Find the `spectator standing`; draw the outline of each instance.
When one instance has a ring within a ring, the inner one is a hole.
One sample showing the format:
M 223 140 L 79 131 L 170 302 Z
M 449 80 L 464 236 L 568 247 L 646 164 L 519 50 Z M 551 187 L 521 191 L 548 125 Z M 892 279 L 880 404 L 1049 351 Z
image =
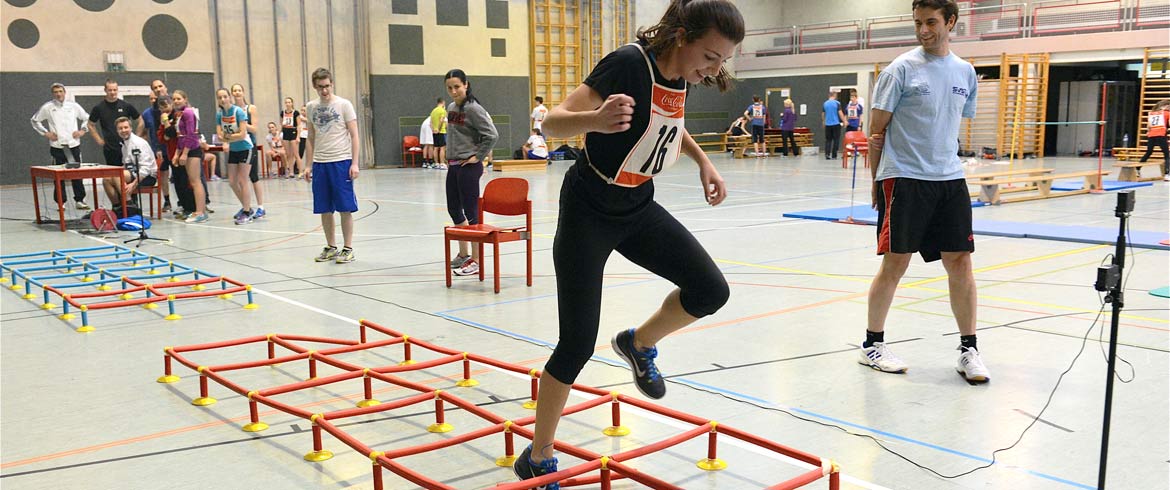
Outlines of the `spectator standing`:
M 157 138 L 161 115 L 158 105 L 158 99 L 168 95 L 168 90 L 164 82 L 160 79 L 151 80 L 151 106 L 142 112 L 142 123 L 139 127 L 139 135 L 148 141 L 154 152 L 155 160 L 159 165 L 157 176 L 160 190 L 163 196 L 164 202 L 162 212 L 166 213 L 171 212 L 170 189 L 170 173 L 172 165 L 169 155 L 165 155 L 165 145 Z
M 440 97 L 436 99 L 436 106 L 432 111 L 430 117 L 430 123 L 433 131 L 434 147 L 433 155 L 435 159 L 434 163 L 431 167 L 439 169 L 447 169 L 446 151 L 448 126 L 447 111 L 444 106 L 444 100 Z
M 49 152 L 57 165 L 62 165 L 68 162 L 71 155 L 74 162 L 81 162 L 80 139 L 87 131 L 88 127 L 85 123 L 90 116 L 77 102 L 65 100 L 66 94 L 65 86 L 60 83 L 52 83 L 51 88 L 52 99 L 42 105 L 29 121 L 36 132 L 47 139 L 50 147 Z M 88 209 L 84 180 L 76 179 L 68 181 L 73 190 L 76 209 Z M 65 189 L 66 181 L 59 187 L 54 187 L 54 202 L 62 204 L 69 199 Z
M 743 115 L 751 119 L 751 134 L 756 156 L 761 157 L 767 156 L 767 150 L 765 140 L 765 119 L 767 111 L 759 96 L 753 96 L 753 103 L 747 107 Z M 760 150 L 763 146 L 763 151 Z
M 307 105 L 307 116 L 310 122 L 306 153 L 311 166 L 307 170 L 312 186 L 314 205 L 314 213 L 320 215 L 327 245 L 315 259 L 318 263 L 333 260 L 337 263 L 348 263 L 356 259 L 352 246 L 354 221 L 352 216 L 358 209 L 353 183 L 359 176 L 359 158 L 360 143 L 356 112 L 351 102 L 333 93 L 334 87 L 331 72 L 325 68 L 318 68 L 312 73 L 311 82 L 319 97 Z M 334 212 L 340 213 L 343 238 L 343 246 L 339 251 L 336 246 Z
M 126 117 L 132 120 L 140 120 L 140 113 L 136 108 L 119 97 L 119 87 L 117 82 L 107 78 L 104 86 L 105 98 L 99 102 L 91 109 L 88 126 L 90 134 L 98 145 L 102 147 L 104 158 L 107 165 L 118 166 L 122 165 L 122 154 L 121 147 L 123 139 L 119 137 L 114 122 L 121 117 Z
M 785 99 L 783 112 L 781 116 L 780 126 L 781 132 L 781 148 L 782 156 L 787 156 L 790 148 L 793 157 L 799 156 L 800 152 L 795 141 L 794 132 L 796 125 L 797 115 L 794 110 L 794 102 L 790 99 Z
M 855 91 L 851 91 L 850 100 L 845 112 L 847 122 L 846 127 L 846 131 L 859 131 L 862 126 L 861 119 L 864 113 L 864 110 Z
M 823 105 L 822 120 L 825 132 L 825 140 L 824 155 L 827 160 L 836 160 L 841 143 L 841 130 L 846 118 L 841 106 L 837 99 L 837 93 L 830 91 L 827 99 Z
M 542 124 L 548 113 L 547 107 L 543 104 L 544 100 L 542 96 L 538 96 L 533 99 L 537 104 L 534 108 L 530 118 L 532 122 L 531 128 L 540 130 L 542 128 Z

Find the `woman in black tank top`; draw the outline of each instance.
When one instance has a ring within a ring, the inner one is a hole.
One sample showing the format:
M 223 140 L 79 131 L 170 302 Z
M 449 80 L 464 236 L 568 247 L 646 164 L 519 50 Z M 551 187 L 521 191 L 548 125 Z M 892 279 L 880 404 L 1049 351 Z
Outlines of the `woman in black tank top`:
M 603 58 L 585 81 L 550 111 L 541 129 L 553 139 L 585 134 L 585 152 L 565 175 L 560 198 L 560 213 L 553 250 L 559 308 L 559 341 L 540 378 L 533 443 L 517 459 L 513 469 L 522 480 L 557 471 L 551 443 L 571 385 L 593 352 L 599 330 L 602 278 L 605 262 L 615 249 L 631 261 L 677 285 L 653 315 L 638 328 L 622 328 L 612 341 L 616 353 L 631 364 L 636 387 L 649 398 L 662 398 L 666 388 L 654 364 L 655 344 L 668 334 L 718 310 L 728 300 L 729 288 L 718 267 L 690 232 L 653 200 L 653 178 L 684 153 L 697 163 L 704 196 L 710 205 L 719 205 L 727 195 L 722 177 L 683 126 L 688 83 L 727 88 L 731 77 L 722 67 L 744 36 L 743 18 L 729 0 L 673 0 L 659 23 L 639 33 L 637 42 L 622 47 Z

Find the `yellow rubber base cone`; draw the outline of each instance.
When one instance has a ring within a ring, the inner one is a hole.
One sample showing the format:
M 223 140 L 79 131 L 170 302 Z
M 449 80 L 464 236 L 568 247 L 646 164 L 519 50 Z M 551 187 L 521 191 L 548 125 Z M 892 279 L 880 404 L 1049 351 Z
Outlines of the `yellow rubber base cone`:
M 398 364 L 398 366 L 409 366 L 417 363 L 413 360 L 406 360 L 408 361 L 403 361 Z
M 112 289 L 112 287 L 107 284 L 103 284 L 95 288 L 99 291 L 107 291 Z
M 59 319 L 64 320 L 71 320 L 76 318 L 76 315 L 75 315 L 71 313 L 65 313 L 63 314 L 58 316 Z
M 705 458 L 697 462 L 696 465 L 699 468 L 708 471 L 715 471 L 722 470 L 727 468 L 727 464 L 725 461 L 718 459 L 709 459 Z
M 180 377 L 172 374 L 173 375 L 165 375 L 157 378 L 156 382 L 160 383 L 169 384 L 178 382 L 180 379 Z
M 531 410 L 535 410 L 537 407 L 537 402 L 534 400 L 525 401 L 522 405 L 523 408 Z
M 360 408 L 365 408 L 381 404 L 380 400 L 370 399 L 365 399 L 357 402 L 356 406 Z
M 244 306 L 243 305 L 243 309 L 248 310 L 254 310 L 259 308 L 260 307 L 258 304 L 254 303 L 249 303 Z
M 217 296 L 217 297 L 221 299 L 228 300 L 233 298 L 233 295 L 230 293 L 225 293 Z
M 40 306 L 41 309 L 46 309 L 46 310 L 55 308 L 57 306 L 51 303 L 45 303 Z
M 150 310 L 157 309 L 158 307 L 157 303 L 146 303 L 142 305 L 142 308 Z
M 211 397 L 200 397 L 192 400 L 191 404 L 198 406 L 208 406 L 216 403 L 217 400 Z
M 165 317 L 164 316 L 164 320 L 172 321 L 179 320 L 183 317 L 182 316 L 178 314 L 170 314 Z
M 261 422 L 257 422 L 253 423 L 250 423 L 243 426 L 242 430 L 246 432 L 259 432 L 268 429 L 269 425 L 265 423 Z
M 437 424 L 432 424 L 427 428 L 428 432 L 435 433 L 444 433 L 452 431 L 454 428 L 451 424 L 445 423 L 440 424 L 436 423 Z
M 472 379 L 465 379 L 457 382 L 455 386 L 462 387 L 473 387 L 479 385 L 479 381 Z
M 307 461 L 314 462 L 320 462 L 325 461 L 333 457 L 333 453 L 327 450 L 323 450 L 317 451 L 310 452 L 304 455 L 303 459 Z
M 28 293 L 24 295 L 22 295 L 22 298 L 28 300 L 35 299 L 36 297 L 36 295 L 32 293 Z
M 604 435 L 614 437 L 619 437 L 629 435 L 631 431 L 628 427 L 622 426 L 611 426 L 606 428 L 602 431 Z
M 84 325 L 84 326 L 79 327 L 74 331 L 81 333 L 86 333 L 91 332 L 95 330 L 94 327 L 88 325 Z
M 500 467 L 509 467 L 509 468 L 513 466 L 517 456 L 504 456 L 496 459 L 495 464 Z

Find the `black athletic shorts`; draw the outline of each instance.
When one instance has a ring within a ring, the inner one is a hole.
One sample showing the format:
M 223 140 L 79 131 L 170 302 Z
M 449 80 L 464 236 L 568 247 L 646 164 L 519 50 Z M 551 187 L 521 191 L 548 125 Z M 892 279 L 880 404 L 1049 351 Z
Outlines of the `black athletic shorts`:
M 752 143 L 763 143 L 765 140 L 765 127 L 761 125 L 752 125 L 751 128 Z
M 875 183 L 879 186 L 877 195 L 878 207 L 878 254 L 891 253 L 919 253 L 926 263 L 941 259 L 941 252 L 974 252 L 970 198 L 965 179 L 958 179 L 947 181 L 928 181 L 904 178 L 892 178 Z
M 441 148 L 446 146 L 446 133 L 434 133 L 433 135 L 434 147 Z
M 228 164 L 252 164 L 251 158 L 254 151 L 250 149 L 249 150 L 235 151 L 229 151 L 228 156 Z

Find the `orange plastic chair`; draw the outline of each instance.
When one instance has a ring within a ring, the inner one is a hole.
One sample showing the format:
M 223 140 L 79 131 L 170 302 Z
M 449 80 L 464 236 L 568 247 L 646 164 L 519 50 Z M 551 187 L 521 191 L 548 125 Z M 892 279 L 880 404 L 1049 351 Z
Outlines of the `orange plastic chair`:
M 865 168 L 869 168 L 870 164 L 868 158 L 868 142 L 866 134 L 862 131 L 851 131 L 845 133 L 844 137 L 845 149 L 842 162 L 842 168 L 848 168 L 848 161 L 855 151 L 864 159 L 864 164 Z
M 421 155 L 423 152 L 421 148 L 420 142 L 418 137 L 413 135 L 403 136 L 402 155 L 404 167 L 410 167 L 417 166 L 417 155 Z M 413 148 L 420 148 L 418 149 L 411 149 Z
M 527 286 L 532 287 L 532 243 L 531 239 L 532 217 L 532 201 L 528 199 L 528 181 L 521 178 L 495 178 L 488 183 L 479 202 L 478 225 L 448 226 L 444 228 L 444 238 L 446 285 L 449 289 L 452 285 L 451 256 L 450 246 L 452 240 L 465 241 L 477 243 L 481 262 L 484 256 L 484 245 L 488 243 L 493 245 L 493 260 L 494 290 L 498 295 L 500 288 L 499 247 L 501 243 L 524 240 L 526 244 Z M 496 215 L 509 216 L 526 215 L 526 222 L 524 226 L 507 228 L 501 228 L 484 223 L 484 212 Z M 485 276 L 484 268 L 481 263 L 478 280 L 483 281 Z
M 164 182 L 157 182 L 152 186 L 137 186 L 135 190 L 135 194 L 148 194 L 147 202 L 150 204 L 150 215 L 156 219 L 161 219 L 162 207 L 163 207 L 162 198 L 162 192 L 161 185 L 169 185 Z M 158 163 L 156 160 L 155 165 L 155 175 L 158 176 Z

